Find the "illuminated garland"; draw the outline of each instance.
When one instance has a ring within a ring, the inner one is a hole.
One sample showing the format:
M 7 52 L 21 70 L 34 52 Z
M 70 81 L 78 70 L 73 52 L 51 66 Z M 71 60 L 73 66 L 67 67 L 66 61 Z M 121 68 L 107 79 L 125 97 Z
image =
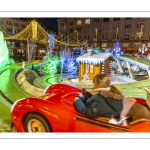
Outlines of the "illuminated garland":
M 32 20 L 28 26 L 27 24 L 27 27 L 20 32 L 12 36 L 7 35 L 7 37 L 5 37 L 5 40 L 21 40 L 37 42 L 41 44 L 47 44 L 48 42 L 48 32 L 47 32 L 39 25 L 37 21 L 33 20 L 33 22 Z M 85 40 L 72 39 L 68 40 L 68 37 L 67 37 L 63 39 L 61 37 L 63 36 L 61 35 L 62 36 L 57 39 L 54 39 L 52 36 L 51 39 L 55 41 L 55 44 L 61 45 L 76 46 L 80 46 L 85 44 Z M 59 39 L 61 40 L 58 40 Z

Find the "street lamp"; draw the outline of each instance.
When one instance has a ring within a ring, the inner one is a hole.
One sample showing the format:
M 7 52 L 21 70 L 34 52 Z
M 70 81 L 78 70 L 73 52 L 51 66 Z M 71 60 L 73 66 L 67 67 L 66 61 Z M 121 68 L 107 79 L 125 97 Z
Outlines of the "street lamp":
M 78 31 L 74 31 L 76 32 L 76 37 L 78 42 Z
M 143 30 L 143 24 L 140 29 L 140 43 L 142 38 L 143 32 L 142 33 Z
M 78 47 L 78 31 L 74 31 L 76 32 L 77 44 Z
M 141 34 L 142 36 L 143 25 L 142 25 L 140 29 Z
M 116 42 L 118 38 L 118 26 L 116 29 Z
M 96 30 L 96 42 L 97 40 L 97 28 Z

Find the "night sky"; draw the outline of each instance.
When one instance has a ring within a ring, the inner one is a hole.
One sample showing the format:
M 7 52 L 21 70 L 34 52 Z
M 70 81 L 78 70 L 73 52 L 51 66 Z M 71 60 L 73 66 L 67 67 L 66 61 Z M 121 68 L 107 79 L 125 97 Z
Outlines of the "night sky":
M 42 27 L 46 27 L 47 30 L 57 32 L 55 33 L 59 32 L 56 30 L 58 30 L 58 26 L 57 21 L 58 18 L 18 18 L 24 20 L 29 20 L 30 21 L 34 19 L 35 19 L 39 24 L 40 22 Z

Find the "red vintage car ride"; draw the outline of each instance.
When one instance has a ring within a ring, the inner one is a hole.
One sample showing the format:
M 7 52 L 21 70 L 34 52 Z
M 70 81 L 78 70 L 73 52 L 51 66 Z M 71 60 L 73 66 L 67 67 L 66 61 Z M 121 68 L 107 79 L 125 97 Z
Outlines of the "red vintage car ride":
M 83 115 L 76 111 L 73 104 L 74 103 L 74 99 L 78 92 L 82 92 L 84 94 L 89 94 L 88 92 L 72 86 L 63 84 L 54 84 L 56 85 L 52 85 L 45 90 L 45 94 L 39 98 L 35 98 L 31 97 L 22 99 L 15 102 L 12 106 L 11 111 L 11 115 L 12 123 L 18 132 L 150 132 L 150 120 L 142 118 L 142 119 L 135 120 L 131 120 L 129 124 L 127 126 L 123 126 L 119 124 L 117 124 L 109 123 L 110 118 L 101 117 L 95 118 L 91 118 Z M 140 98 L 135 98 L 137 101 L 143 105 L 145 104 L 145 100 L 139 99 Z

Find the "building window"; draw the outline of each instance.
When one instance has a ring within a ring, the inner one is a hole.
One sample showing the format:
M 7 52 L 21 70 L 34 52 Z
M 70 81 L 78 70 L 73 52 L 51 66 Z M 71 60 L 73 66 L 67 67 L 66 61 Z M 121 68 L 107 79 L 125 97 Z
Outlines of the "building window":
M 20 26 L 23 28 L 25 28 L 25 25 L 23 24 Z
M 130 34 L 129 33 L 125 33 L 124 36 L 124 40 L 129 40 L 130 36 Z
M 90 24 L 90 19 L 85 19 L 85 24 Z
M 77 25 L 81 25 L 82 24 L 82 20 L 77 20 Z
M 96 41 L 96 35 L 93 35 L 93 41 Z
M 73 36 L 69 36 L 69 40 L 75 38 Z
M 7 45 L 9 48 L 10 46 L 10 42 L 8 40 Z
M 79 34 L 78 39 L 81 39 L 81 35 L 80 36 Z
M 117 30 L 115 29 L 119 28 L 119 25 L 115 25 L 117 24 L 113 25 L 113 30 Z
M 85 39 L 88 40 L 89 40 L 89 35 L 85 35 Z
M 93 27 L 93 28 L 94 33 L 97 29 L 98 32 L 98 26 L 94 26 L 96 27 Z
M 102 47 L 107 47 L 107 43 L 102 43 Z
M 135 40 L 138 40 L 142 39 L 143 35 L 143 33 L 139 32 L 138 31 L 135 35 Z
M 13 24 L 9 21 L 7 21 L 7 25 L 11 25 Z
M 109 18 L 103 18 L 103 22 L 109 22 Z
M 12 42 L 11 45 L 11 47 L 15 47 L 15 42 Z
M 85 27 L 84 30 L 84 32 L 89 32 L 90 30 L 90 28 L 89 27 Z
M 60 23 L 60 26 L 64 26 L 64 23 Z
M 131 28 L 131 24 L 125 24 L 124 27 L 124 29 L 130 29 Z
M 62 29 L 60 29 L 60 33 L 64 33 L 64 30 Z
M 71 27 L 73 24 L 73 22 L 71 20 L 69 24 Z
M 117 34 L 113 34 L 112 37 L 113 40 L 116 39 L 117 36 L 115 35 Z
M 96 23 L 100 22 L 99 21 L 99 18 L 94 18 L 93 22 Z
M 121 19 L 119 18 L 114 18 L 114 21 L 119 21 Z
M 19 23 L 14 23 L 14 26 L 18 26 L 19 28 Z
M 81 32 L 81 28 L 77 28 L 77 32 Z
M 150 43 L 149 44 L 148 42 L 147 47 L 150 47 Z
M 69 29 L 69 33 L 73 33 L 73 29 Z
M 12 32 L 12 29 L 11 28 L 7 28 L 7 32 Z
M 108 35 L 107 34 L 103 34 L 102 36 L 102 40 L 107 40 L 108 39 Z
M 107 31 L 108 30 L 108 26 L 104 26 L 102 27 L 103 31 Z
M 142 28 L 140 27 L 144 26 L 144 22 L 139 22 L 141 23 L 137 23 L 137 28 Z

